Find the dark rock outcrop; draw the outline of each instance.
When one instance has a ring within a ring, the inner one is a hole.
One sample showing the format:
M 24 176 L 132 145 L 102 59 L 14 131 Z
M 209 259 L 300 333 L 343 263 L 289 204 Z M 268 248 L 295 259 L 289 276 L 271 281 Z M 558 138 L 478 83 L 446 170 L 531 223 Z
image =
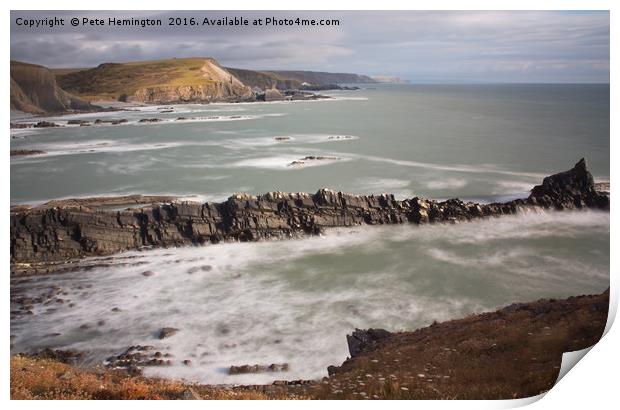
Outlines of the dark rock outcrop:
M 438 323 L 412 331 L 387 332 L 374 329 L 353 332 L 353 337 L 361 342 L 362 350 L 355 351 L 339 366 L 328 366 L 329 377 L 323 379 L 323 385 L 328 386 L 314 398 L 329 399 L 358 398 L 365 395 L 378 399 L 510 399 L 534 396 L 553 388 L 562 365 L 562 353 L 584 349 L 593 345 L 602 337 L 607 321 L 609 306 L 609 288 L 601 294 L 576 296 L 565 299 L 544 299 L 527 303 L 518 303 L 496 310 Z
M 59 127 L 61 126 L 53 122 L 43 121 L 39 121 L 41 122 L 38 122 L 32 127 L 37 128 L 46 128 Z
M 10 129 L 23 129 L 32 128 L 34 124 L 30 123 L 10 123 Z
M 258 364 L 252 365 L 230 366 L 229 371 L 229 375 L 244 374 L 258 373 L 271 372 L 279 372 L 288 371 L 289 367 L 288 363 L 278 364 L 274 363 L 267 366 Z
M 81 120 L 77 120 L 75 119 L 73 120 L 68 120 L 67 123 L 69 125 L 81 125 L 79 126 L 86 125 L 90 125 L 90 121 Z
M 283 90 L 282 92 L 277 89 L 273 88 L 262 91 L 254 91 L 254 97 L 256 101 L 272 102 L 273 101 L 299 101 L 308 100 L 327 99 L 333 97 L 330 97 L 306 91 L 296 90 Z
M 294 161 L 293 161 L 288 164 L 288 166 L 303 166 L 310 162 L 321 161 L 335 161 L 340 160 L 343 158 L 332 156 L 307 156 Z
M 175 328 L 169 327 L 164 327 L 159 331 L 158 338 L 161 339 L 167 338 L 172 336 L 176 334 L 176 333 L 180 330 Z
M 543 183 L 533 188 L 529 198 L 530 200 L 547 207 L 555 207 L 559 209 L 570 208 L 580 208 L 589 207 L 605 209 L 609 209 L 609 197 L 596 191 L 594 180 L 588 169 L 586 160 L 583 157 L 570 171 L 563 172 L 544 178 Z
M 351 357 L 356 357 L 359 353 L 375 348 L 377 342 L 390 336 L 391 336 L 391 333 L 383 329 L 368 329 L 366 330 L 356 329 L 351 335 L 347 335 L 347 341 L 348 347 Z
M 104 365 L 109 368 L 126 370 L 129 374 L 136 375 L 142 375 L 142 368 L 148 366 L 168 366 L 172 364 L 171 355 L 168 353 L 163 353 L 155 350 L 153 346 L 144 345 L 136 345 L 128 348 L 122 353 L 107 358 Z
M 128 123 L 129 121 L 126 119 L 110 120 L 106 120 L 98 119 L 94 121 L 95 126 L 96 125 L 100 125 L 105 124 L 116 125 Z M 156 122 L 161 121 L 158 119 L 148 119 L 144 120 L 140 120 L 139 122 Z M 87 126 L 91 124 L 87 121 L 84 121 L 79 124 L 82 126 Z
M 565 209 L 586 207 L 609 210 L 609 197 L 596 191 L 586 164 L 582 159 L 572 170 L 545 178 L 543 184 L 535 188 L 529 198 L 502 203 L 480 204 L 453 199 L 440 202 L 417 197 L 398 201 L 390 194 L 360 196 L 323 189 L 314 194 L 273 192 L 262 195 L 235 194 L 222 203 L 201 203 L 183 202 L 157 203 L 144 207 L 117 211 L 91 207 L 88 202 L 58 202 L 30 209 L 19 208 L 11 212 L 10 223 L 12 273 L 22 273 L 45 272 L 49 265 L 87 256 L 107 255 L 127 250 L 149 247 L 165 247 L 214 243 L 227 240 L 252 241 L 269 238 L 285 238 L 307 234 L 319 234 L 326 228 L 351 226 L 413 223 L 417 224 L 443 222 L 453 223 L 487 217 L 514 214 L 522 210 L 535 207 Z
M 30 150 L 21 149 L 17 150 L 11 150 L 10 152 L 10 156 L 23 156 L 40 155 L 44 154 L 47 152 L 40 150 Z

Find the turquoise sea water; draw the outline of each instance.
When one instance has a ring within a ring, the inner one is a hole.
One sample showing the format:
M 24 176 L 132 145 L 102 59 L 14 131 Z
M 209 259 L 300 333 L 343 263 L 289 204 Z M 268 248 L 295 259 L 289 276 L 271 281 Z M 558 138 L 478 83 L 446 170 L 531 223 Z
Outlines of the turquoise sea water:
M 402 196 L 420 195 L 434 197 L 483 197 L 524 193 L 545 175 L 570 168 L 582 155 L 588 158 L 594 175 L 601 178 L 609 177 L 609 88 L 605 85 L 491 85 L 477 86 L 377 85 L 357 91 L 330 92 L 336 100 L 286 103 L 176 106 L 173 113 L 159 114 L 156 106 L 137 111 L 55 118 L 58 122 L 69 119 L 125 118 L 135 122 L 127 125 L 45 129 L 24 134 L 20 129 L 11 142 L 11 149 L 42 149 L 50 154 L 34 158 L 11 158 L 11 203 L 31 202 L 70 196 L 132 193 L 198 195 L 207 199 L 220 200 L 239 190 L 256 194 L 272 191 L 314 191 L 323 187 L 357 193 L 392 192 Z M 297 167 L 286 164 L 309 155 L 335 156 L 342 159 L 333 161 L 317 161 L 313 166 Z M 154 117 L 174 120 L 179 117 L 201 117 L 194 121 L 172 121 L 161 124 L 136 124 L 137 119 Z M 349 139 L 329 139 L 340 135 L 353 137 Z M 292 139 L 276 141 L 281 135 Z
M 356 328 L 381 327 L 390 330 L 411 329 L 520 301 L 602 292 L 609 284 L 609 213 L 587 211 L 532 213 L 456 225 L 365 227 L 329 231 L 325 236 L 290 241 L 211 245 L 203 247 L 131 252 L 116 256 L 109 267 L 36 278 L 24 283 L 12 282 L 12 295 L 38 296 L 59 284 L 65 304 L 35 307 L 32 314 L 11 318 L 13 352 L 52 347 L 87 351 L 89 361 L 98 362 L 135 344 L 150 345 L 173 355 L 174 365 L 148 369 L 146 373 L 210 383 L 256 383 L 326 376 L 326 366 L 341 363 L 348 355 L 345 336 Z M 223 104 L 175 106 L 173 113 L 160 113 L 157 106 L 135 111 L 54 118 L 60 124 L 70 118 L 128 118 L 128 125 L 80 127 L 13 132 L 12 149 L 43 149 L 48 155 L 11 159 L 11 203 L 36 203 L 53 198 L 133 193 L 174 194 L 197 200 L 220 200 L 235 192 L 311 191 L 324 187 L 356 193 L 392 192 L 401 197 L 420 195 L 437 198 L 458 197 L 488 200 L 521 196 L 548 174 L 568 169 L 585 155 L 597 180 L 609 178 L 609 87 L 591 85 L 373 86 L 358 91 L 332 92 L 336 99 L 327 101 L 260 104 Z M 230 365 L 284 363 L 291 364 L 288 373 L 228 376 L 227 369 Z M 340 158 L 299 167 L 288 163 L 310 155 Z M 161 341 L 155 335 L 164 325 L 180 328 L 179 333 Z M 170 118 L 166 123 L 138 125 L 139 118 Z M 192 367 L 181 364 L 183 359 L 192 359 Z M 179 116 L 197 118 L 177 123 Z

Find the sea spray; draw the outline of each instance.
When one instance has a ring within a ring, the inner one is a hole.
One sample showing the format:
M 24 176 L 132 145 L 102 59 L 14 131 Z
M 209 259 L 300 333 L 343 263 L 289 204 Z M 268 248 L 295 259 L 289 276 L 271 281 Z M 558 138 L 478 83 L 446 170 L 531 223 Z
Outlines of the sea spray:
M 326 375 L 326 366 L 341 363 L 348 354 L 345 336 L 356 328 L 382 327 L 391 330 L 413 329 L 439 321 L 493 309 L 520 300 L 600 292 L 609 286 L 609 212 L 547 212 L 531 213 L 457 225 L 362 227 L 329 231 L 326 236 L 278 242 L 237 243 L 124 253 L 113 257 L 92 258 L 95 267 L 82 271 L 11 282 L 12 311 L 17 310 L 16 300 L 24 297 L 35 298 L 57 285 L 62 289 L 58 296 L 65 302 L 34 306 L 32 315 L 12 315 L 13 352 L 37 350 L 46 347 L 86 351 L 89 363 L 98 363 L 135 345 L 152 345 L 156 351 L 171 354 L 172 366 L 146 368 L 147 374 L 210 383 L 268 383 L 277 379 L 319 378 Z M 227 375 L 230 365 L 289 363 L 289 372 L 259 374 Z M 160 341 L 157 334 L 162 327 L 178 327 L 179 333 Z M 182 360 L 191 360 L 192 366 L 183 365 Z

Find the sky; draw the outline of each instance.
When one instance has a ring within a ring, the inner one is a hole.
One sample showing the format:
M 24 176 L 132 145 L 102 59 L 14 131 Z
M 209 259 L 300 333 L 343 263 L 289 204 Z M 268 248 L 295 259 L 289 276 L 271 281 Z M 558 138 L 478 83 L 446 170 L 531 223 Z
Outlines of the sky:
M 415 83 L 494 83 L 498 82 L 537 83 L 609 83 L 610 67 L 610 21 L 608 12 L 566 11 L 385 11 L 381 12 L 327 11 L 253 12 L 227 11 L 11 11 L 11 59 L 53 67 L 91 67 L 104 63 L 182 57 L 212 57 L 227 67 L 269 70 L 307 70 L 397 76 Z M 341 20 L 339 26 L 311 27 L 281 26 L 260 27 L 166 26 L 170 17 L 195 17 L 200 24 L 204 18 L 241 17 L 252 19 L 272 16 L 278 18 L 324 18 Z M 69 22 L 72 17 L 109 18 L 161 18 L 165 26 L 151 27 L 70 26 Z M 65 26 L 35 28 L 16 25 L 17 17 L 32 19 L 56 17 L 65 19 Z

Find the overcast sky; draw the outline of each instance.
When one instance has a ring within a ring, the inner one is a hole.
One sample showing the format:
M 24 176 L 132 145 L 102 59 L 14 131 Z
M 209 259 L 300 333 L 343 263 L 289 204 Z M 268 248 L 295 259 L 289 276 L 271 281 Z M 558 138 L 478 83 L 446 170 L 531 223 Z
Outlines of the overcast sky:
M 237 11 L 151 12 L 27 12 L 11 11 L 11 59 L 54 67 L 90 67 L 106 62 L 118 62 L 177 57 L 205 56 L 214 57 L 224 66 L 255 69 L 293 69 L 396 76 L 416 82 L 609 82 L 609 12 L 579 12 L 511 11 L 487 12 L 472 11 L 324 12 L 241 12 Z M 168 16 L 195 17 L 201 23 L 203 17 L 242 16 L 251 19 L 267 16 L 341 19 L 338 27 L 179 27 L 135 28 L 70 26 L 69 21 L 72 17 L 161 18 L 166 25 Z M 65 19 L 65 27 L 36 29 L 16 26 L 16 17 L 41 18 L 55 16 Z

